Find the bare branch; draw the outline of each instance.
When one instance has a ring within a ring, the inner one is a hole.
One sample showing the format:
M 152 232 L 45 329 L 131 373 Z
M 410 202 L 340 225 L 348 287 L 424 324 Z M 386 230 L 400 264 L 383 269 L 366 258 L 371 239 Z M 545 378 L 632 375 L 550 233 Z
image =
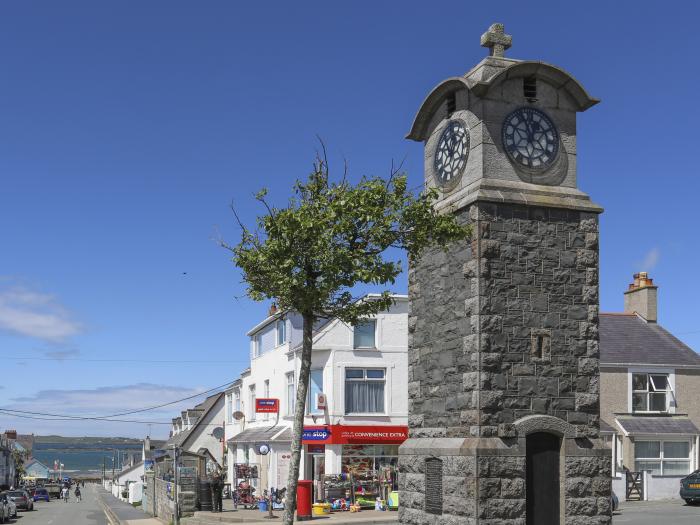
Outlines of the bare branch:
M 233 201 L 231 201 L 230 206 L 231 209 L 238 224 L 242 231 L 242 235 L 248 233 L 248 229 L 247 228 L 243 223 L 238 214 L 235 208 Z

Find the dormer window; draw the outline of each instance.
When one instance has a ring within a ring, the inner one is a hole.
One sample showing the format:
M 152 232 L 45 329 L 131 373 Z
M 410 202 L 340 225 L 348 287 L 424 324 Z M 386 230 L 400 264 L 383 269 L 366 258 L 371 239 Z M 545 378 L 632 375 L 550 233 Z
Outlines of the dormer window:
M 669 378 L 669 374 L 657 373 L 632 373 L 632 412 L 667 412 L 670 405 L 670 395 L 671 391 Z

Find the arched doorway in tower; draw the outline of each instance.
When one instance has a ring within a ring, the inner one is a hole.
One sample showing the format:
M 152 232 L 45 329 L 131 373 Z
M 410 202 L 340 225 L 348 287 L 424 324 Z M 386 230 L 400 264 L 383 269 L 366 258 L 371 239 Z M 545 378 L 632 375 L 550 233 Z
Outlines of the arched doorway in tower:
M 526 525 L 560 525 L 560 460 L 561 438 L 557 435 L 545 432 L 535 432 L 526 436 Z

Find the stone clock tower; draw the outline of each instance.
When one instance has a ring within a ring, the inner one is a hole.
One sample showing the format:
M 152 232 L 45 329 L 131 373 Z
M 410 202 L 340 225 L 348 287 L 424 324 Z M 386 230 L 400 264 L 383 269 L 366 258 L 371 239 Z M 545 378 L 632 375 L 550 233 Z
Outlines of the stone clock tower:
M 427 253 L 409 271 L 409 438 L 400 449 L 400 522 L 408 525 L 455 524 L 610 524 L 610 453 L 599 440 L 598 253 L 598 216 L 603 210 L 577 188 L 576 116 L 597 103 L 571 75 L 552 65 L 503 57 L 512 40 L 496 23 L 480 39 L 491 54 L 464 75 L 446 79 L 431 92 L 420 107 L 408 137 L 425 144 L 425 182 L 441 192 L 437 207 L 473 228 L 472 241 Z

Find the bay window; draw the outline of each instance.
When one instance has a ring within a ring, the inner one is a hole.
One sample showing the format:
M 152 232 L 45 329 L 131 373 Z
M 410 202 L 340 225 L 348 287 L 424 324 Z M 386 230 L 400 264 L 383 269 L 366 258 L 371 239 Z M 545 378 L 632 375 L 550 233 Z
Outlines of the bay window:
M 295 409 L 296 393 L 294 372 L 290 372 L 286 374 L 287 391 L 286 396 L 286 416 L 293 416 Z
M 690 441 L 645 441 L 635 440 L 635 471 L 648 470 L 654 475 L 673 476 L 686 476 L 690 471 Z
M 385 370 L 372 368 L 346 368 L 345 373 L 345 414 L 354 414 L 352 413 L 365 414 L 376 413 L 383 414 L 385 411 Z
M 254 384 L 249 387 L 249 414 L 248 421 L 254 421 L 256 418 L 256 388 Z
M 632 412 L 667 412 L 670 405 L 670 386 L 668 374 L 641 373 L 632 373 Z
M 323 369 L 310 369 L 309 396 L 307 404 L 307 413 L 311 415 L 320 415 L 324 413 L 324 409 L 318 407 L 318 394 L 323 393 Z
M 227 393 L 226 396 L 226 423 L 230 425 L 233 421 L 232 415 L 233 413 L 233 397 L 232 393 Z

